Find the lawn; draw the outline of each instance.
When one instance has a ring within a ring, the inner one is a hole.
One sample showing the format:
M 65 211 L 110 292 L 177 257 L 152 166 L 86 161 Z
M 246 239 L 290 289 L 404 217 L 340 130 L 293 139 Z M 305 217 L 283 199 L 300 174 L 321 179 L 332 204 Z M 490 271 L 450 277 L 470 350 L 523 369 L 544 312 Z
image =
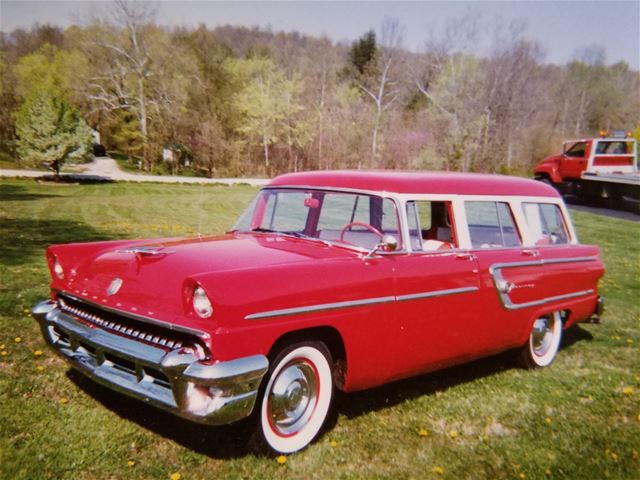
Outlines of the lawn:
M 284 478 L 605 479 L 640 479 L 640 233 L 640 223 L 574 212 L 574 222 L 582 241 L 601 245 L 608 272 L 600 286 L 608 302 L 602 325 L 580 325 L 565 333 L 564 346 L 552 368 L 529 372 L 515 367 L 511 352 L 372 390 L 338 397 L 336 424 L 312 446 L 280 463 L 274 458 L 257 456 L 247 451 L 245 425 L 209 428 L 192 424 L 97 386 L 72 371 L 46 347 L 28 309 L 47 295 L 48 274 L 43 254 L 48 243 L 218 233 L 228 228 L 257 190 L 247 187 L 163 185 L 159 184 L 42 185 L 29 180 L 1 180 L 0 185 L 0 478 L 21 479 L 59 478 L 88 479 L 124 478 L 189 479 L 218 478 Z

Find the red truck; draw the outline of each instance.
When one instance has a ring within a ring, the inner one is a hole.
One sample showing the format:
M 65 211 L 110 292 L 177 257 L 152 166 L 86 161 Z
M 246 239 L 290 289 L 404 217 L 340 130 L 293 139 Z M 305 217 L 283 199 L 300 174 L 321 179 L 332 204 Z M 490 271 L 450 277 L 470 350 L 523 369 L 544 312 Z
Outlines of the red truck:
M 546 157 L 534 169 L 535 179 L 551 185 L 563 194 L 569 194 L 586 199 L 605 199 L 616 205 L 631 204 L 637 212 L 640 208 L 640 174 L 638 168 L 638 149 L 636 140 L 623 133 L 618 133 L 610 136 L 564 141 L 562 154 Z

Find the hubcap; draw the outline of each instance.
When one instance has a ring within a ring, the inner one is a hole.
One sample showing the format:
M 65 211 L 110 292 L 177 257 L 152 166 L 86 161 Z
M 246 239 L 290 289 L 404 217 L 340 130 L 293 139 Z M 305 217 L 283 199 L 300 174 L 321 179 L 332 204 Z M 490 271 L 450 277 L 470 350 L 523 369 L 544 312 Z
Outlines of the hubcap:
M 542 356 L 546 354 L 550 347 L 553 339 L 554 317 L 552 316 L 539 318 L 534 322 L 532 333 L 532 344 L 533 352 L 538 356 Z
M 278 434 L 284 436 L 292 435 L 301 430 L 308 422 L 312 415 L 317 402 L 318 390 L 317 374 L 313 365 L 304 360 L 294 360 L 280 371 L 271 388 L 268 404 L 268 414 L 272 428 Z

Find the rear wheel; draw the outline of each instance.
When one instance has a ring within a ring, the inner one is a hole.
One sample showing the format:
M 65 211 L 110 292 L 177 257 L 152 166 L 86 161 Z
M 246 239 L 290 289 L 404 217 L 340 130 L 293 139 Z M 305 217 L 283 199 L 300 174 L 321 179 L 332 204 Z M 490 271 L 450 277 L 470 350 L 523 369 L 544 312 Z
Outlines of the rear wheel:
M 303 449 L 315 439 L 327 419 L 334 393 L 333 377 L 331 367 L 331 354 L 322 342 L 305 342 L 289 346 L 280 352 L 272 363 L 266 386 L 261 393 L 257 436 L 261 446 L 273 452 L 290 453 Z
M 562 333 L 562 319 L 559 312 L 554 312 L 547 315 L 541 316 L 535 320 L 527 342 L 522 351 L 520 357 L 521 363 L 527 368 L 539 368 L 549 366 L 554 360 L 559 349 Z

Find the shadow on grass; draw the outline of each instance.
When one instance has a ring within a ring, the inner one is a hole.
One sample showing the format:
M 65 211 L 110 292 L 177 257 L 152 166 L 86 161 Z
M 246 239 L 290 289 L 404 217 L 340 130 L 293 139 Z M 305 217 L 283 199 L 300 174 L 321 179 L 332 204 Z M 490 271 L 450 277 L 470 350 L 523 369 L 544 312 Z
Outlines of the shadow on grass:
M 0 184 L 0 202 L 11 201 L 20 201 L 39 200 L 49 198 L 61 197 L 60 195 L 37 193 L 30 192 L 25 187 L 13 185 Z
M 150 405 L 146 405 L 140 401 L 115 392 L 92 381 L 82 374 L 70 369 L 66 374 L 78 387 L 90 396 L 121 417 L 137 424 L 143 428 L 163 437 L 168 438 L 184 447 L 199 453 L 213 458 L 228 459 L 241 457 L 251 453 L 248 445 L 251 431 L 249 423 L 245 421 L 223 426 L 207 426 L 188 421 Z
M 83 375 L 71 369 L 66 374 L 80 389 L 126 420 L 131 421 L 156 434 L 174 441 L 184 447 L 212 458 L 225 459 L 238 458 L 253 452 L 250 445 L 253 417 L 231 425 L 213 427 L 196 424 L 149 405 L 115 392 L 92 381 Z M 339 392 L 336 396 L 334 412 L 324 429 L 325 432 L 333 428 L 337 421 L 338 413 L 352 418 L 388 408 L 422 396 L 430 396 L 455 386 L 498 374 L 509 369 L 518 368 L 516 361 L 516 352 L 513 350 L 457 366 L 415 377 L 390 383 L 379 387 L 348 394 Z M 579 341 L 593 339 L 592 334 L 578 326 L 574 326 L 566 332 L 563 348 L 569 347 Z
M 59 243 L 77 242 L 118 239 L 124 236 L 100 231 L 84 223 L 66 220 L 62 221 L 54 220 L 45 220 L 18 218 L 3 218 L 0 228 L 0 264 L 7 265 L 18 265 L 26 263 L 32 260 L 34 256 L 43 256 L 47 245 Z

